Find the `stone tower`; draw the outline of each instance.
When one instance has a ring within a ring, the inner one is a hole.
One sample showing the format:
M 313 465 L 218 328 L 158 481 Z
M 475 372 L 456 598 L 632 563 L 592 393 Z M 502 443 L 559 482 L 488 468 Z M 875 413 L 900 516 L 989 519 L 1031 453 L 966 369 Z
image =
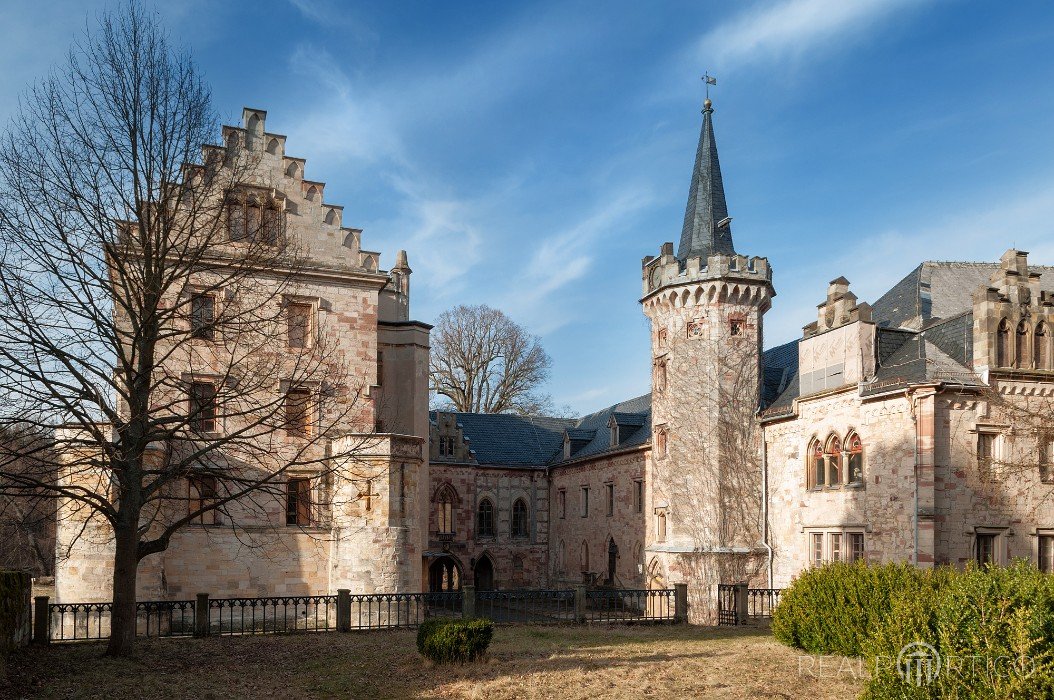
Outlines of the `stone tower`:
M 761 541 L 761 458 L 759 432 L 755 418 L 759 403 L 763 317 L 775 295 L 766 258 L 742 256 L 734 249 L 712 121 L 713 108 L 709 99 L 704 102 L 703 122 L 680 241 L 675 255 L 672 242 L 663 243 L 659 256 L 643 258 L 643 309 L 651 322 L 653 447 L 647 475 L 650 524 L 646 541 L 649 575 L 654 584 L 688 583 L 693 620 L 704 622 L 716 607 L 711 603 L 718 584 L 753 578 L 765 561 Z

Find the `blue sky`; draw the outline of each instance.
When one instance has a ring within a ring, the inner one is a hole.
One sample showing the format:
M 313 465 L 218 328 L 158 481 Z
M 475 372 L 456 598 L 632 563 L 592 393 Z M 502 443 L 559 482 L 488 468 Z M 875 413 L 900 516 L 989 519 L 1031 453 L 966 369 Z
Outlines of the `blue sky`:
M 771 3 L 657 2 L 532 3 L 271 1 L 222 3 L 170 0 L 153 5 L 177 39 L 189 47 L 213 86 L 216 105 L 229 124 L 238 121 L 242 105 L 268 109 L 268 130 L 288 135 L 288 153 L 307 158 L 307 177 L 327 182 L 326 201 L 345 205 L 345 224 L 364 228 L 364 247 L 382 251 L 385 265 L 404 247 L 414 270 L 412 313 L 426 322 L 456 303 L 487 303 L 503 309 L 541 337 L 554 362 L 549 390 L 557 403 L 584 413 L 649 390 L 648 327 L 638 305 L 641 258 L 679 236 L 700 121 L 703 70 L 717 76 L 715 125 L 737 251 L 770 258 L 778 296 L 766 319 L 766 347 L 790 340 L 812 319 L 830 279 L 845 274 L 860 299 L 872 301 L 922 260 L 995 260 L 1009 246 L 1029 250 L 1033 261 L 1054 265 L 1054 7 L 1044 2 L 974 3 L 891 0 L 789 0 Z M 48 71 L 102 2 L 0 2 L 5 41 L 0 48 L 0 117 L 6 119 L 24 85 Z

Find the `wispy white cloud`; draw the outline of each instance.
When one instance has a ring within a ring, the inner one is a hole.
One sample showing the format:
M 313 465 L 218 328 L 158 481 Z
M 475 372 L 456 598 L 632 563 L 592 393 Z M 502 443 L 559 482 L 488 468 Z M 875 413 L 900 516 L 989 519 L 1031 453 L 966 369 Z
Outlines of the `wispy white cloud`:
M 859 33 L 872 28 L 879 22 L 903 11 L 905 7 L 923 5 L 925 0 L 786 0 L 782 2 L 760 5 L 737 15 L 707 33 L 697 44 L 695 52 L 711 66 L 716 62 L 719 66 L 799 55 L 824 46 L 842 43 Z

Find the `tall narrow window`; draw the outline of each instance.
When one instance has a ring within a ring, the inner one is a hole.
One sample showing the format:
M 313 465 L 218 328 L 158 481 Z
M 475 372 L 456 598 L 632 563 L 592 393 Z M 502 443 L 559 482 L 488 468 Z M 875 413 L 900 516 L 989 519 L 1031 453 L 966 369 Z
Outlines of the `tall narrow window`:
M 1017 325 L 1015 352 L 1015 365 L 1017 368 L 1026 369 L 1030 367 L 1029 360 L 1029 328 L 1027 322 L 1023 320 Z
M 1051 369 L 1050 364 L 1050 350 L 1048 344 L 1048 340 L 1047 325 L 1042 322 L 1038 323 L 1034 332 L 1033 355 L 1035 368 L 1043 370 Z
M 205 382 L 195 382 L 191 384 L 189 395 L 189 420 L 191 428 L 198 432 L 215 432 L 217 425 L 216 389 L 214 384 Z
M 634 480 L 634 509 L 636 513 L 642 513 L 643 511 L 644 492 L 642 480 Z
M 263 209 L 262 229 L 260 237 L 260 241 L 266 245 L 273 246 L 277 244 L 279 240 L 281 224 L 281 213 L 278 208 L 271 207 Z
M 437 516 L 439 529 L 440 534 L 451 534 L 455 532 L 454 528 L 453 517 L 454 495 L 449 486 L 442 489 L 439 499 Z
M 995 450 L 996 434 L 982 432 L 977 434 L 977 464 L 979 473 L 982 478 L 986 479 L 990 477 L 994 468 L 995 458 Z
M 589 548 L 587 542 L 583 541 L 582 545 L 581 554 L 581 572 L 589 572 Z
M 1049 483 L 1054 482 L 1054 438 L 1048 433 L 1041 433 L 1038 439 L 1038 458 L 1040 478 L 1044 482 Z
M 517 538 L 525 538 L 529 536 L 529 518 L 527 506 L 523 499 L 516 499 L 513 505 L 512 511 L 511 536 Z
M 841 442 L 837 436 L 831 436 L 828 440 L 825 452 L 827 467 L 827 486 L 835 486 L 841 484 L 842 480 L 842 465 Z
M 664 428 L 660 428 L 656 434 L 656 451 L 658 456 L 663 457 L 668 456 L 668 431 Z
M 285 428 L 287 436 L 296 437 L 305 437 L 311 434 L 311 392 L 306 389 L 293 388 L 287 392 L 285 400 Z
M 257 241 L 261 240 L 263 236 L 262 215 L 262 209 L 258 204 L 250 203 L 246 208 L 246 227 L 247 231 L 246 236 L 249 240 Z
M 193 294 L 190 299 L 191 338 L 212 341 L 214 338 L 215 308 L 215 297 L 211 294 Z
M 851 484 L 863 484 L 863 448 L 861 439 L 856 433 L 852 433 L 845 444 L 847 454 L 846 459 L 847 474 L 846 483 Z
M 829 534 L 830 544 L 830 560 L 837 562 L 842 560 L 842 533 L 838 532 L 833 532 Z
M 313 309 L 311 304 L 301 303 L 290 303 L 287 307 L 287 329 L 288 347 L 292 349 L 301 349 L 311 346 L 312 322 Z
M 854 562 L 864 559 L 865 554 L 864 543 L 864 533 L 848 533 L 849 543 L 849 561 Z
M 1054 535 L 1040 535 L 1038 538 L 1038 566 L 1039 570 L 1045 573 L 1054 573 Z
M 996 535 L 990 533 L 976 534 L 976 560 L 979 565 L 990 565 L 996 563 Z
M 823 533 L 812 533 L 811 538 L 811 561 L 814 566 L 819 566 L 823 564 L 824 555 L 823 546 Z
M 826 461 L 824 455 L 824 451 L 821 444 L 818 440 L 813 442 L 811 447 L 809 460 L 810 464 L 809 472 L 810 480 L 810 487 L 815 488 L 820 488 L 824 486 L 826 482 Z
M 1010 364 L 1009 351 L 1010 353 L 1010 325 L 1006 319 L 1002 319 L 998 325 L 996 337 L 996 365 L 999 367 L 1008 367 Z
M 566 518 L 566 489 L 560 489 L 558 492 L 558 510 L 560 518 Z
M 489 499 L 484 498 L 479 504 L 477 514 L 477 537 L 490 537 L 494 536 L 494 512 L 493 505 Z
M 311 524 L 311 484 L 309 478 L 290 478 L 287 483 L 286 506 L 286 525 L 307 526 Z
M 583 486 L 581 489 L 581 501 L 580 505 L 581 511 L 581 517 L 588 517 L 589 513 L 589 487 Z
M 606 491 L 606 515 L 610 517 L 614 514 L 614 483 L 609 483 L 605 485 Z
M 656 537 L 658 542 L 665 542 L 667 537 L 667 517 L 665 511 L 659 511 L 656 517 Z
M 228 205 L 228 231 L 229 239 L 236 242 L 246 240 L 245 208 L 242 202 L 233 202 Z
M 195 476 L 188 479 L 189 489 L 189 508 L 188 513 L 193 514 L 204 508 L 208 508 L 215 505 L 217 498 L 216 478 L 211 476 Z M 213 525 L 218 523 L 217 511 L 213 509 L 205 511 L 194 517 L 193 522 L 203 525 Z

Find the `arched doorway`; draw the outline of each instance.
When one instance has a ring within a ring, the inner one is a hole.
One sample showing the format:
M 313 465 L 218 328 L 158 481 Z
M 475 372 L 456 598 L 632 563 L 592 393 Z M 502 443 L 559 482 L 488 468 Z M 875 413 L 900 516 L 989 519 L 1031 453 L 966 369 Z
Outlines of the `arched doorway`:
M 483 554 L 476 562 L 473 570 L 475 586 L 477 590 L 492 590 L 494 587 L 494 566 L 489 556 Z
M 607 585 L 613 585 L 615 581 L 618 553 L 618 547 L 613 538 L 611 538 L 608 545 L 607 570 Z
M 429 591 L 433 592 L 450 591 L 457 591 L 461 589 L 461 571 L 457 560 L 449 556 L 442 556 L 434 561 L 429 568 Z

